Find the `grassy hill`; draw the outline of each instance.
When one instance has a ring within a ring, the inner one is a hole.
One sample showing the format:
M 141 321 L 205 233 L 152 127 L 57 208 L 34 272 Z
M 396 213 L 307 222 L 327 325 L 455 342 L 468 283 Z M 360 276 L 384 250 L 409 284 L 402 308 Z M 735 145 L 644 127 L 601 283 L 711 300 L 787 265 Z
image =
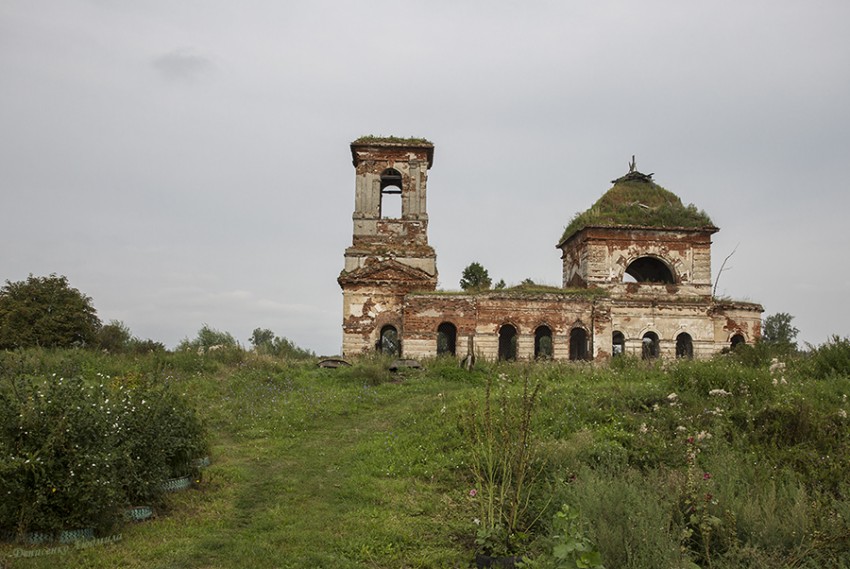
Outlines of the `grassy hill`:
M 838 339 L 807 357 L 788 357 L 786 369 L 772 368 L 757 352 L 705 362 L 646 363 L 623 359 L 608 367 L 548 363 L 504 365 L 484 362 L 468 373 L 449 360 L 426 361 L 426 369 L 390 373 L 381 359 L 364 359 L 351 368 L 320 369 L 312 362 L 287 361 L 231 349 L 205 355 L 191 353 L 115 356 L 77 351 L 5 353 L 0 361 L 0 390 L 9 389 L 11 377 L 48 377 L 53 373 L 97 382 L 102 375 L 129 385 L 143 377 L 167 379 L 198 408 L 209 431 L 211 464 L 190 490 L 169 495 L 155 519 L 111 528 L 100 537 L 121 535 L 118 541 L 23 558 L 27 552 L 46 552 L 47 545 L 0 544 L 0 563 L 11 567 L 266 568 L 469 567 L 474 556 L 484 490 L 469 468 L 477 452 L 470 425 L 481 419 L 488 390 L 495 424 L 521 406 L 524 385 L 541 386 L 530 419 L 528 501 L 512 540 L 519 552 L 534 557 L 542 568 L 559 541 L 552 538 L 554 516 L 565 504 L 579 514 L 568 538 L 592 545 L 606 567 L 850 567 L 850 487 L 846 474 L 850 468 L 850 402 L 850 344 Z M 499 441 L 513 441 L 517 430 L 504 431 Z

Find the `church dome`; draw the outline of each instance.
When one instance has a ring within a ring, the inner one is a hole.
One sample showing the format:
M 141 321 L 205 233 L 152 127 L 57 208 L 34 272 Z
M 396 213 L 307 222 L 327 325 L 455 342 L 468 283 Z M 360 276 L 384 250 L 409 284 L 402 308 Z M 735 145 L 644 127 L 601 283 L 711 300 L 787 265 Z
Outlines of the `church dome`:
M 576 214 L 565 229 L 560 241 L 560 245 L 586 227 L 630 227 L 653 228 L 716 229 L 708 215 L 692 204 L 684 205 L 678 196 L 655 183 L 652 179 L 653 174 L 644 174 L 635 170 L 633 161 L 629 174 L 612 181 L 613 186 L 589 209 L 584 212 Z

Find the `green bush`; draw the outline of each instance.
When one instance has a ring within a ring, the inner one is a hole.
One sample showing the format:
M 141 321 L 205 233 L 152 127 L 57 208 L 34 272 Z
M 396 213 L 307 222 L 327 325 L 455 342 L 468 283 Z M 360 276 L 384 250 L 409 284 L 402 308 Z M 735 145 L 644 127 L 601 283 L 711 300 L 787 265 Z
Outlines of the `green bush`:
M 809 356 L 801 361 L 800 371 L 805 374 L 815 379 L 826 379 L 838 377 L 850 377 L 850 339 L 837 336 L 832 336 L 829 341 L 822 345 L 811 349 Z
M 82 527 L 107 527 L 119 519 L 122 509 L 140 502 L 155 503 L 161 493 L 161 483 L 169 478 L 190 474 L 192 460 L 206 454 L 205 432 L 194 410 L 165 383 L 140 383 L 127 386 L 101 374 L 99 382 L 52 376 L 47 379 L 17 378 L 4 380 L 0 393 L 0 493 L 4 498 L 0 504 L 0 531 L 18 534 L 29 531 L 51 532 Z

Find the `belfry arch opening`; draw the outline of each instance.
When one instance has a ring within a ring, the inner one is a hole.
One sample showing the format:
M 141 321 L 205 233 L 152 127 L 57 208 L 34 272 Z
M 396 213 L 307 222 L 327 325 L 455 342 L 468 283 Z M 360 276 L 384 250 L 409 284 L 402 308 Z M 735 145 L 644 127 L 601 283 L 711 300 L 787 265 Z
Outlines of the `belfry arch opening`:
M 456 347 L 457 329 L 455 325 L 449 322 L 443 322 L 438 326 L 437 333 L 437 355 L 456 355 Z
M 624 282 L 630 282 L 633 278 L 633 282 L 646 283 L 675 284 L 675 278 L 672 271 L 664 262 L 657 258 L 648 256 L 636 259 L 631 263 L 627 267 L 624 274 Z
M 380 211 L 380 217 L 383 219 L 400 219 L 403 215 L 401 194 L 402 196 L 402 176 L 400 172 L 393 168 L 388 168 L 381 173 L 380 180 L 380 190 L 381 194 Z

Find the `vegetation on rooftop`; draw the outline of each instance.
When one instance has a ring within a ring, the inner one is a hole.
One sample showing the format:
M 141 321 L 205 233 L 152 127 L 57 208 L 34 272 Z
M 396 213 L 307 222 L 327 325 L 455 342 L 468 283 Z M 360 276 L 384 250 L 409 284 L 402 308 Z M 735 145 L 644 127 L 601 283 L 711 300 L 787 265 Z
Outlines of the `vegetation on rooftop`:
M 589 226 L 630 226 L 672 228 L 696 228 L 713 227 L 713 222 L 707 214 L 692 204 L 684 205 L 678 196 L 653 182 L 648 176 L 637 173 L 633 173 L 616 180 L 611 188 L 589 209 L 574 216 L 563 232 L 560 243 L 564 241 L 582 229 Z
M 569 296 L 575 296 L 589 298 L 595 298 L 607 296 L 609 292 L 600 288 L 563 288 L 555 286 L 536 284 L 521 284 L 519 285 L 497 289 L 473 290 L 445 290 L 425 291 L 417 292 L 417 294 L 422 294 L 442 296 L 459 296 L 461 295 L 474 296 L 497 295 L 502 296 L 506 295 L 515 296 L 531 296 L 543 294 L 555 294 Z
M 433 143 L 425 138 L 417 137 L 407 137 L 383 136 L 370 134 L 362 136 L 351 143 L 354 144 L 383 143 L 425 145 L 433 145 Z

